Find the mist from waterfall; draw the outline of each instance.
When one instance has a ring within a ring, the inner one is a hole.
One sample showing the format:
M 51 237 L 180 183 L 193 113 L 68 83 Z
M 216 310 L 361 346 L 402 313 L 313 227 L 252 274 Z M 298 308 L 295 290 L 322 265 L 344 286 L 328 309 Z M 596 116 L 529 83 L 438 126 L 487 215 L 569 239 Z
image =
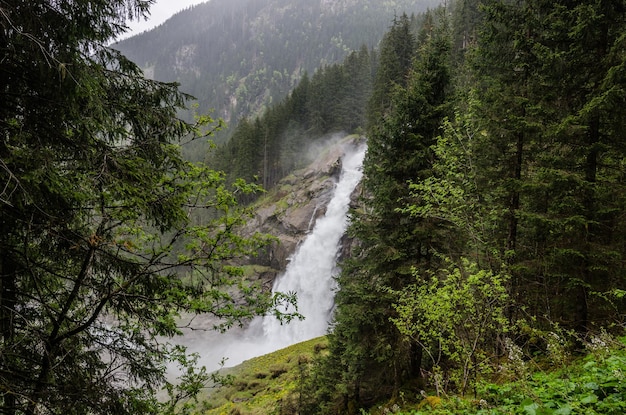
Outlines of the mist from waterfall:
M 324 216 L 317 220 L 313 229 L 298 249 L 283 275 L 279 276 L 274 283 L 273 292 L 297 292 L 298 304 L 298 312 L 306 318 L 301 321 L 294 321 L 284 326 L 274 317 L 263 318 L 263 334 L 272 343 L 279 348 L 325 334 L 326 333 L 334 302 L 335 277 L 337 255 L 340 248 L 340 241 L 347 228 L 347 215 L 351 195 L 362 176 L 361 168 L 366 147 L 362 146 L 357 151 L 346 154 L 342 159 L 342 173 Z
M 298 313 L 304 316 L 303 320 L 294 319 L 289 323 L 282 324 L 273 316 L 260 317 L 253 320 L 246 329 L 230 331 L 224 334 L 214 333 L 206 333 L 202 336 L 196 336 L 185 341 L 189 351 L 199 353 L 201 363 L 210 371 L 219 369 L 222 358 L 226 359 L 226 366 L 234 366 L 250 358 L 266 354 L 293 344 L 326 334 L 332 314 L 336 284 L 334 277 L 337 271 L 336 263 L 340 248 L 340 241 L 347 228 L 348 222 L 347 216 L 351 195 L 362 178 L 362 165 L 365 153 L 365 144 L 358 147 L 351 145 L 346 148 L 342 161 L 342 171 L 332 197 L 327 206 L 324 216 L 317 219 L 313 228 L 293 255 L 284 273 L 274 280 L 273 292 L 295 293 L 297 297 Z

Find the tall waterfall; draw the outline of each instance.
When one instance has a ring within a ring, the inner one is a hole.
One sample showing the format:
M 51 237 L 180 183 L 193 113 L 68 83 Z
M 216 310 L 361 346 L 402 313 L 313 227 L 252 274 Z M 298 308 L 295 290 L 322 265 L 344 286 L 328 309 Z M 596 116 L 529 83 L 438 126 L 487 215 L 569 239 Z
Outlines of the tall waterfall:
M 296 343 L 326 334 L 331 316 L 334 300 L 336 262 L 340 247 L 340 241 L 347 228 L 347 215 L 351 195 L 361 179 L 365 147 L 363 144 L 354 151 L 347 151 L 342 159 L 342 172 L 324 216 L 317 220 L 312 230 L 293 255 L 284 273 L 274 281 L 273 292 L 293 293 L 297 295 L 298 313 L 304 316 L 303 320 L 294 319 L 289 323 L 281 324 L 273 315 L 255 319 L 243 333 L 227 333 L 207 340 L 204 346 L 210 350 L 212 356 L 202 356 L 201 363 L 209 370 L 218 369 L 216 359 L 226 358 L 226 365 L 230 366 L 238 364 L 247 359 L 265 354 Z M 196 345 L 191 347 L 189 351 L 198 351 L 203 355 L 207 352 Z
M 362 176 L 361 168 L 365 151 L 364 145 L 358 151 L 346 154 L 342 160 L 342 172 L 332 198 L 323 217 L 317 220 L 313 229 L 298 249 L 283 275 L 279 276 L 275 281 L 273 291 L 286 293 L 293 292 L 297 293 L 298 312 L 305 317 L 303 321 L 296 320 L 283 326 L 275 317 L 266 317 L 263 321 L 263 335 L 276 349 L 319 336 L 326 333 L 334 302 L 334 298 L 336 261 L 341 239 L 347 228 L 347 214 L 351 195 Z

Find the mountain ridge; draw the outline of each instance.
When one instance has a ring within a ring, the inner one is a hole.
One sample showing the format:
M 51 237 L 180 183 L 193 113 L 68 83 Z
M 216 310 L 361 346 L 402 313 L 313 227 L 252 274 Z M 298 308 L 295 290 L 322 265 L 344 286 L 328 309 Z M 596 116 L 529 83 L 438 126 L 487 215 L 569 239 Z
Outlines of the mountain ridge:
M 289 93 L 305 73 L 312 73 L 318 68 L 341 61 L 351 52 L 364 45 L 371 49 L 376 47 L 396 15 L 418 13 L 439 4 L 440 0 L 392 0 L 381 2 L 373 0 L 318 0 L 305 2 L 296 0 L 213 0 L 183 10 L 155 28 L 112 45 L 141 67 L 148 77 L 162 81 L 181 83 L 181 89 L 197 98 L 200 112 L 214 111 L 212 115 L 223 119 L 232 127 L 242 118 L 259 115 L 270 105 L 277 102 Z

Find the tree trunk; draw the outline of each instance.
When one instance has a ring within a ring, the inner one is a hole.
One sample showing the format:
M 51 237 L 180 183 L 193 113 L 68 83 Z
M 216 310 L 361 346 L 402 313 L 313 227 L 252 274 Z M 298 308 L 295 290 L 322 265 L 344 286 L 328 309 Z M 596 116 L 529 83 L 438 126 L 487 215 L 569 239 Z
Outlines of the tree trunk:
M 595 191 L 595 184 L 597 180 L 597 174 L 599 150 L 597 145 L 600 141 L 600 123 L 599 114 L 595 113 L 591 118 L 589 123 L 587 135 L 588 145 L 588 150 L 585 163 L 585 180 L 587 187 L 584 194 L 584 204 L 586 228 L 584 238 L 584 250 L 585 256 L 582 274 L 582 285 L 577 289 L 576 296 L 575 323 L 575 328 L 578 333 L 585 333 L 589 328 L 589 319 L 588 298 L 586 286 L 593 285 L 594 281 L 592 269 L 593 265 L 591 260 L 594 240 L 594 237 L 597 231 L 595 223 L 596 202 Z

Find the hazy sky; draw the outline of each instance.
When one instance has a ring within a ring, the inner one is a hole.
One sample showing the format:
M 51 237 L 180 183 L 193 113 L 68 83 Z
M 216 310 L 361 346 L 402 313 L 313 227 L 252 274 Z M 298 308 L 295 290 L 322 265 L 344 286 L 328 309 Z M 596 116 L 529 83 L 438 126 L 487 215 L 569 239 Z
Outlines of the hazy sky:
M 149 20 L 145 21 L 143 20 L 130 22 L 130 26 L 133 33 L 129 32 L 123 37 L 128 37 L 134 34 L 137 34 L 150 29 L 162 23 L 174 14 L 183 9 L 195 4 L 206 2 L 208 0 L 157 0 L 150 9 L 150 15 Z

